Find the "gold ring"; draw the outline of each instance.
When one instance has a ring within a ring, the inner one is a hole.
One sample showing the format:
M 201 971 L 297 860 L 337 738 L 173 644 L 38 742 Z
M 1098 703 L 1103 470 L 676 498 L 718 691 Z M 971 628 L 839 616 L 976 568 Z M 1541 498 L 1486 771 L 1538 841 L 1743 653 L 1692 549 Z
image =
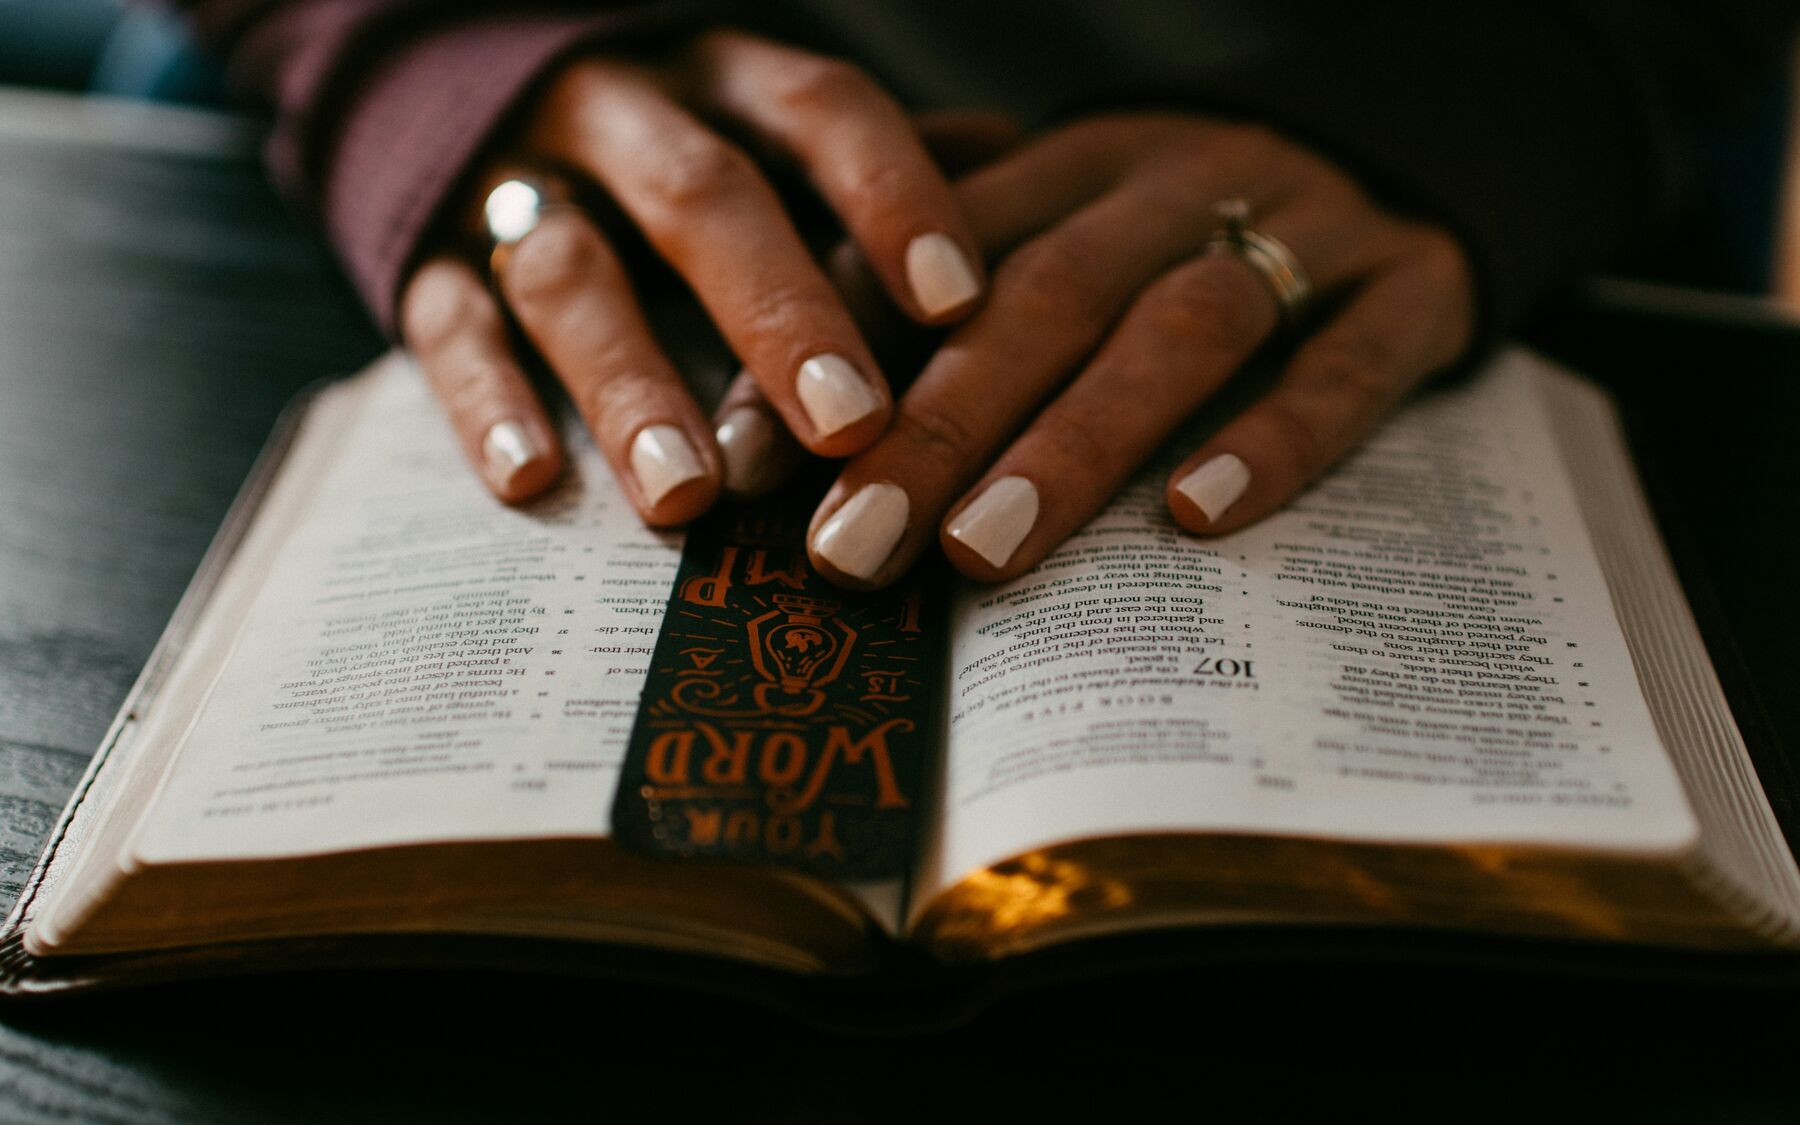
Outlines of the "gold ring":
M 1240 197 L 1222 200 L 1212 208 L 1220 225 L 1206 249 L 1209 254 L 1224 254 L 1236 257 L 1252 268 L 1262 279 L 1274 298 L 1283 322 L 1291 324 L 1301 316 L 1311 297 L 1312 288 L 1306 272 L 1290 249 L 1277 239 L 1249 228 L 1250 207 L 1246 200 Z

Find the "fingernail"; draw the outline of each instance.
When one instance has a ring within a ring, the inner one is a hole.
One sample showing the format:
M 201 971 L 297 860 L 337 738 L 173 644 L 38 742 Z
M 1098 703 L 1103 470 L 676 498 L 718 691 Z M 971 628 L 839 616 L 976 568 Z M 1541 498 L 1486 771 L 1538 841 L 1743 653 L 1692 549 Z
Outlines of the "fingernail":
M 544 454 L 531 437 L 530 432 L 518 422 L 509 420 L 496 423 L 488 430 L 483 443 L 483 453 L 486 473 L 493 487 L 504 489 L 523 468 Z
M 725 490 L 741 496 L 757 496 L 780 484 L 779 434 L 773 421 L 763 410 L 743 405 L 730 411 L 717 425 L 715 435 L 723 457 Z
M 1039 509 L 1039 494 L 1031 481 L 1019 476 L 1008 476 L 995 481 L 957 516 L 948 529 L 948 534 L 974 551 L 995 568 L 1003 567 L 1035 524 Z
M 797 382 L 797 393 L 819 437 L 826 437 L 880 409 L 881 399 L 855 367 L 842 357 L 834 354 L 822 354 L 806 360 L 800 367 Z
M 1243 494 L 1252 479 L 1247 465 L 1235 455 L 1223 454 L 1204 462 L 1180 481 L 1175 487 L 1198 506 L 1211 522 L 1216 522 Z
M 904 490 L 890 483 L 875 483 L 864 486 L 839 508 L 818 531 L 813 542 L 814 549 L 840 571 L 860 579 L 870 579 L 888 559 L 904 533 L 909 512 L 909 500 Z
M 655 506 L 676 487 L 705 475 L 705 471 L 685 433 L 675 425 L 659 424 L 645 427 L 637 433 L 630 450 L 630 464 L 648 505 Z
M 907 277 L 916 301 L 927 316 L 935 316 L 966 304 L 979 295 L 980 283 L 968 259 L 954 240 L 939 231 L 916 236 L 908 245 L 905 258 Z

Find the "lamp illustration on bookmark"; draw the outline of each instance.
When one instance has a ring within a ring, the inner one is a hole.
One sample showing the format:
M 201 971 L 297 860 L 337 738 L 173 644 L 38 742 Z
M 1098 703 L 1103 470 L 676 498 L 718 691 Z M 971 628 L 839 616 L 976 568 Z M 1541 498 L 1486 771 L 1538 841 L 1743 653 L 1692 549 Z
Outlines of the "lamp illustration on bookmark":
M 758 708 L 769 714 L 805 716 L 815 713 L 827 698 L 822 688 L 838 678 L 850 656 L 857 637 L 856 630 L 836 616 L 837 603 L 801 596 L 777 594 L 770 599 L 776 608 L 751 620 L 747 625 L 753 666 L 766 682 L 755 685 L 752 696 Z

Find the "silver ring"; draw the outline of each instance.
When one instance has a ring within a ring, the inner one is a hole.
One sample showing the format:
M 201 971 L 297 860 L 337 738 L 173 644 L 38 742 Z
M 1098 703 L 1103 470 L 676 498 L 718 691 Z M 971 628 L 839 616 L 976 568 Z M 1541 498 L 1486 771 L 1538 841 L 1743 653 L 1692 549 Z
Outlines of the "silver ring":
M 1304 269 L 1289 248 L 1277 239 L 1249 228 L 1250 206 L 1244 198 L 1232 198 L 1216 203 L 1213 209 L 1220 226 L 1207 246 L 1208 254 L 1224 254 L 1236 257 L 1252 268 L 1262 279 L 1274 298 L 1283 322 L 1291 324 L 1302 315 L 1311 298 L 1312 286 Z
M 559 211 L 574 209 L 571 192 L 566 183 L 550 176 L 522 176 L 507 178 L 495 186 L 483 200 L 481 211 L 482 227 L 491 244 L 488 260 L 490 275 L 499 277 L 513 248 L 540 225 L 545 218 Z

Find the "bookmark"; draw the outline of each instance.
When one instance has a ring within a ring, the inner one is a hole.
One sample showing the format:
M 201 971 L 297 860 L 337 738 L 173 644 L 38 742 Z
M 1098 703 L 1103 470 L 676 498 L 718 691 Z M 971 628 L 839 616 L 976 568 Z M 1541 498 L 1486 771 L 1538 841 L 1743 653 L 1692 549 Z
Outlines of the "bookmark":
M 911 862 L 926 759 L 937 739 L 935 690 L 943 669 L 944 583 L 941 571 L 924 569 L 887 590 L 859 594 L 832 586 L 811 569 L 804 536 L 813 507 L 789 495 L 784 499 L 714 512 L 690 529 L 639 706 L 612 811 L 613 837 L 627 848 L 656 856 L 769 864 L 837 878 L 879 878 L 903 873 Z

